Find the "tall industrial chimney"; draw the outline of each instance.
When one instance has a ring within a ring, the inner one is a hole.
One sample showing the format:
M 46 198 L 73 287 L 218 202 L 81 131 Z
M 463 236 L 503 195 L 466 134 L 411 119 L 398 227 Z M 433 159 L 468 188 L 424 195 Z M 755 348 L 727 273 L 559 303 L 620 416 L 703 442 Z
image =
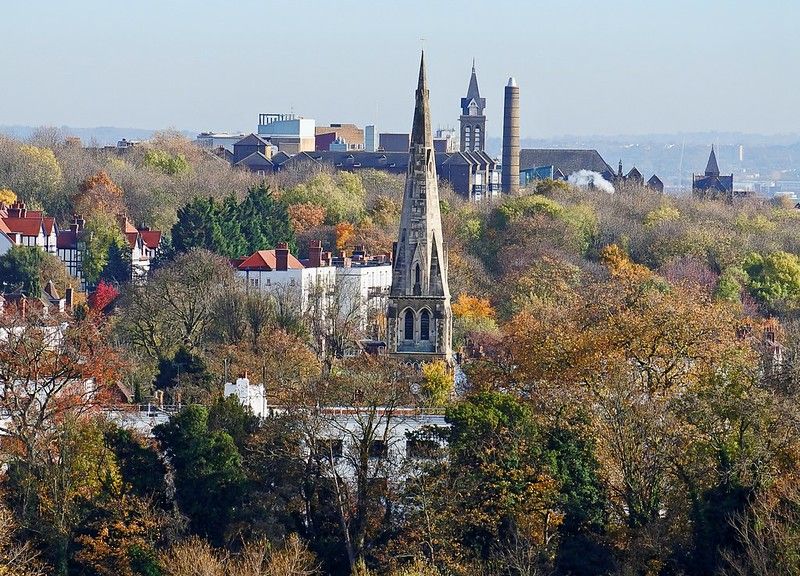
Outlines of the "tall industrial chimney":
M 505 89 L 504 98 L 503 140 L 502 157 L 502 180 L 501 184 L 502 192 L 506 194 L 518 194 L 520 179 L 520 123 L 519 100 L 519 89 L 515 79 L 511 76 Z

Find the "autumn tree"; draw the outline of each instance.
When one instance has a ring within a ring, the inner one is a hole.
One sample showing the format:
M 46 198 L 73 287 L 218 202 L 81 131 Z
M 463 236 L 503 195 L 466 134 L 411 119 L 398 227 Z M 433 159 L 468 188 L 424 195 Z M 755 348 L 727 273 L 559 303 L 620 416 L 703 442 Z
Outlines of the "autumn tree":
M 233 273 L 226 259 L 203 250 L 196 249 L 177 256 L 174 261 L 158 269 L 145 285 L 129 285 L 124 293 L 118 328 L 125 341 L 155 361 L 170 357 L 181 343 L 191 351 L 205 341 L 213 321 L 213 308 L 217 295 L 233 282 Z
M 97 213 L 108 216 L 115 217 L 119 214 L 127 214 L 123 199 L 123 191 L 109 176 L 105 171 L 100 171 L 83 181 L 78 188 L 78 193 L 72 198 L 73 210 L 78 213 L 84 215 L 89 221 Z
M 0 188 L 0 203 L 10 206 L 12 204 L 17 201 L 17 196 L 11 189 L 7 188 Z

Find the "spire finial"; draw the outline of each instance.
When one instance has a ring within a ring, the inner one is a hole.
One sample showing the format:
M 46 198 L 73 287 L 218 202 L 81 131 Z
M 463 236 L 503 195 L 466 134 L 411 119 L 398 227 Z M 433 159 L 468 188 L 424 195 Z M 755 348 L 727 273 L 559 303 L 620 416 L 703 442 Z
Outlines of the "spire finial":
M 411 146 L 418 145 L 428 147 L 432 147 L 432 139 L 430 127 L 430 116 L 428 100 L 428 90 L 425 67 L 424 56 L 424 50 L 421 54 L 418 84 L 416 92 L 416 100 L 413 124 L 411 138 Z
M 476 64 L 475 63 L 475 59 L 473 56 L 472 67 L 472 72 L 475 73 Z

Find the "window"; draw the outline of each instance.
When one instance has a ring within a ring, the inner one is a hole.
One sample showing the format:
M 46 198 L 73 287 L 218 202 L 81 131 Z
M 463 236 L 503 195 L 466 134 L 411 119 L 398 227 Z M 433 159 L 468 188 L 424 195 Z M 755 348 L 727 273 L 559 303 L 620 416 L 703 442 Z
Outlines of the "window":
M 411 310 L 407 310 L 405 314 L 404 321 L 404 340 L 413 340 L 414 334 L 414 315 Z
M 471 127 L 467 126 L 465 129 L 465 134 L 464 138 L 465 142 L 464 142 L 466 151 L 471 149 L 471 136 L 472 132 Z
M 421 270 L 419 264 L 417 264 L 415 268 L 415 284 L 420 284 Z
M 334 458 L 340 458 L 343 454 L 343 441 L 340 439 L 321 439 L 317 441 L 317 452 L 321 457 Z
M 388 451 L 386 442 L 381 440 L 374 440 L 370 442 L 369 449 L 369 457 L 373 458 L 384 457 L 386 456 Z
M 474 144 L 473 149 L 476 150 L 480 150 L 481 144 L 481 128 L 478 126 L 475 127 L 474 138 Z
M 256 288 L 259 286 L 259 279 L 257 278 L 250 278 L 250 286 Z
M 430 322 L 430 313 L 426 310 L 421 311 L 420 324 L 420 340 L 429 340 Z

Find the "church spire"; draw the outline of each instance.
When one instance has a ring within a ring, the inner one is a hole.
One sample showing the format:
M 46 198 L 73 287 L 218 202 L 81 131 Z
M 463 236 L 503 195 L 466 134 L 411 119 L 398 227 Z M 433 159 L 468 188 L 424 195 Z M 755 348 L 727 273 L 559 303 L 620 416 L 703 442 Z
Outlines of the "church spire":
M 443 242 L 435 158 L 431 128 L 428 88 L 423 53 L 416 93 L 409 160 L 406 176 L 398 237 L 393 252 L 393 268 L 387 315 L 388 350 L 390 354 L 415 362 L 439 359 L 450 361 L 452 354 L 452 319 L 447 273 L 447 257 Z
M 414 115 L 411 138 L 412 151 L 415 146 L 433 147 L 432 139 L 429 104 L 428 100 L 429 94 L 427 83 L 423 51 L 421 56 L 418 82 L 418 86 L 415 94 L 416 98 Z
M 480 100 L 480 96 L 477 79 L 475 64 L 475 60 L 473 59 L 472 69 L 466 97 L 470 99 Z
M 705 176 L 719 176 L 720 173 L 715 153 L 713 143 L 707 165 L 705 171 Z
M 460 151 L 476 151 L 484 149 L 486 120 L 484 113 L 486 99 L 481 97 L 479 91 L 474 58 L 466 96 L 460 100 L 462 113 L 459 119 L 461 127 L 460 133 L 461 139 Z

